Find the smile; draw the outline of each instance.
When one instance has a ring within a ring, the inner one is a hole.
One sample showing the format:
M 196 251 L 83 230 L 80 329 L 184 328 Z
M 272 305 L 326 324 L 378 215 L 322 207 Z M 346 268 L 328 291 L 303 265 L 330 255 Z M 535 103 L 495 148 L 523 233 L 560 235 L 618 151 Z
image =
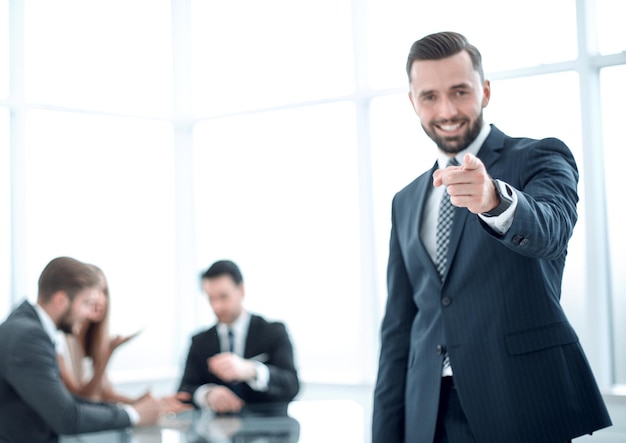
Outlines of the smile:
M 454 132 L 456 131 L 463 126 L 463 122 L 457 122 L 459 123 L 448 124 L 436 125 L 436 127 L 445 132 Z

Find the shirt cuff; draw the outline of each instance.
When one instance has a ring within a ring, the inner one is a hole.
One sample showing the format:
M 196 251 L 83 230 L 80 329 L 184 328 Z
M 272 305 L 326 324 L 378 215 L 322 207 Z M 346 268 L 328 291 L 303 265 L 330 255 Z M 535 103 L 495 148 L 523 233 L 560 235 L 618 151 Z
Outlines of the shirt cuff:
M 134 426 L 138 424 L 140 420 L 140 416 L 136 409 L 130 405 L 126 404 L 120 404 L 119 406 L 123 408 L 127 413 L 129 417 L 132 426 Z
M 257 391 L 263 392 L 268 390 L 269 378 L 269 370 L 267 366 L 260 362 L 254 361 L 256 369 L 256 378 L 246 383 L 253 389 Z
M 501 214 L 497 216 L 492 216 L 490 217 L 479 214 L 478 215 L 490 228 L 502 235 L 506 233 L 512 225 L 516 208 L 518 203 L 517 193 L 513 191 L 512 196 L 512 202 L 510 206 Z M 515 189 L 513 187 L 507 184 L 511 189 Z
M 196 389 L 193 395 L 193 403 L 200 408 L 209 408 L 207 399 L 207 395 L 210 391 L 215 385 L 213 384 L 206 384 L 202 385 Z

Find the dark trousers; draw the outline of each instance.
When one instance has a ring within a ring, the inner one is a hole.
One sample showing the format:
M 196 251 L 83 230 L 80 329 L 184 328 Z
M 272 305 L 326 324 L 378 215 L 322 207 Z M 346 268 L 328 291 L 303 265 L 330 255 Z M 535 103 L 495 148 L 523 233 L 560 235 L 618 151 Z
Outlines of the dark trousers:
M 459 400 L 454 384 L 453 377 L 443 377 L 441 383 L 440 396 L 438 414 L 434 443 L 476 443 Z
M 438 415 L 434 443 L 476 443 L 459 400 L 457 392 L 454 383 L 453 377 L 442 377 Z M 570 439 L 567 443 L 571 443 Z

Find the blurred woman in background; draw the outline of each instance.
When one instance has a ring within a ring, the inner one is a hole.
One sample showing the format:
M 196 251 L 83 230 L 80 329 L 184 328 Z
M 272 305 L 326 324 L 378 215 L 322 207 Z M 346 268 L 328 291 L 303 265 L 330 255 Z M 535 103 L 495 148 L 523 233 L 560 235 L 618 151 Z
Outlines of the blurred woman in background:
M 114 351 L 121 345 L 135 337 L 138 333 L 127 336 L 116 335 L 110 338 L 108 322 L 110 303 L 108 283 L 102 270 L 96 266 L 92 265 L 99 273 L 101 279 L 97 297 L 93 304 L 91 315 L 71 335 L 63 332 L 58 351 L 58 361 L 62 379 L 69 391 L 81 397 L 94 401 L 117 402 L 132 404 L 140 398 L 131 398 L 116 391 L 108 378 L 106 369 Z

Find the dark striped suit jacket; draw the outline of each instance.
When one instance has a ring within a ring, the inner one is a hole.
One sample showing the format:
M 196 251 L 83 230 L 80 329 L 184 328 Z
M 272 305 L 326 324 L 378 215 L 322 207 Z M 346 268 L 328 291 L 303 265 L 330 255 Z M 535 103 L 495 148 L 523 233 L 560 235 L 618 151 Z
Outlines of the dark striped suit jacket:
M 535 140 L 509 137 L 493 126 L 478 155 L 492 177 L 501 179 L 517 189 L 518 203 L 512 226 L 505 235 L 499 236 L 465 208 L 456 208 L 448 254 L 448 269 L 441 283 L 434 265 L 419 236 L 421 218 L 425 200 L 432 185 L 432 170 L 425 173 L 397 194 L 392 205 L 392 228 L 388 269 L 388 299 L 381 331 L 381 351 L 374 400 L 373 443 L 432 443 L 436 424 L 443 355 L 437 350 L 443 345 L 449 354 L 459 397 L 476 441 L 483 443 L 552 443 L 566 440 L 609 426 L 611 422 L 591 370 L 579 342 L 560 305 L 561 285 L 568 243 L 577 219 L 576 209 L 578 172 L 571 152 L 561 141 L 554 139 Z

